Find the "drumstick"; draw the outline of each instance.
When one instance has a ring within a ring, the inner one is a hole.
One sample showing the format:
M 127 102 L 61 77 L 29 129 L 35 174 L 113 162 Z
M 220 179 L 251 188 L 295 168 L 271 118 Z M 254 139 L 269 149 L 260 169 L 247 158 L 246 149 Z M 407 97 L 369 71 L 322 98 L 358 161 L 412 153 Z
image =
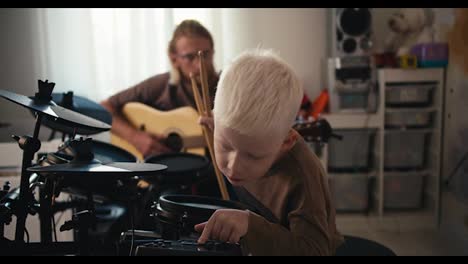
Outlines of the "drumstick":
M 205 62 L 204 55 L 202 51 L 198 52 L 200 63 L 200 79 L 201 81 L 203 101 L 202 100 L 203 105 L 202 109 L 205 115 L 209 117 L 213 116 L 212 115 L 211 110 L 210 96 L 207 78 L 207 74 Z M 212 134 L 209 138 L 211 146 L 213 146 L 213 137 Z M 198 92 L 198 88 L 197 86 L 197 90 Z
M 211 130 L 204 126 L 202 126 L 204 137 L 205 135 L 205 140 L 207 144 L 213 164 L 218 183 L 221 192 L 222 198 L 225 200 L 230 200 L 224 180 L 223 176 L 219 170 L 215 159 L 214 150 L 212 143 L 213 141 L 211 140 L 213 137 Z M 198 110 L 201 115 L 203 115 L 203 108 L 198 90 L 197 90 L 196 86 L 192 86 L 194 87 L 194 95 L 196 99 L 197 106 L 199 110 Z M 193 78 L 192 81 L 194 81 Z
M 204 114 L 204 107 L 200 97 L 200 95 L 198 91 L 198 86 L 197 86 L 195 78 L 194 79 L 193 75 L 190 75 L 192 86 L 194 97 L 197 109 L 200 116 L 203 116 Z
M 200 101 L 200 94 L 196 82 L 191 86 L 196 88 L 194 93 L 194 97 L 198 97 L 198 101 L 201 107 L 200 110 L 202 111 L 201 115 L 212 116 L 211 111 L 211 102 L 208 84 L 208 76 L 206 72 L 205 58 L 202 51 L 198 51 L 198 55 L 200 58 L 200 82 L 201 80 L 203 98 Z M 227 191 L 223 176 L 220 171 L 216 163 L 216 160 L 214 152 L 213 131 L 206 129 L 206 139 L 209 151 L 214 164 L 215 170 L 217 174 L 218 181 L 219 187 L 220 185 L 221 194 L 225 193 L 225 194 L 222 199 L 229 200 L 229 194 Z
M 201 78 L 202 93 L 205 111 L 207 115 L 208 116 L 212 116 L 211 111 L 211 104 L 209 92 L 208 82 L 207 77 L 207 73 L 205 65 L 205 60 L 204 55 L 202 51 L 198 52 L 200 59 L 200 76 L 201 74 L 200 80 Z
M 215 158 L 214 150 L 213 145 L 213 135 L 210 129 L 204 126 L 202 126 L 203 133 L 208 147 L 217 179 L 221 194 L 224 200 L 230 200 L 226 185 L 225 184 L 223 176 L 220 171 L 217 165 Z M 205 111 L 202 100 L 200 96 L 196 82 L 192 74 L 190 77 L 191 79 L 194 96 L 195 101 L 199 115 L 202 116 L 204 115 Z

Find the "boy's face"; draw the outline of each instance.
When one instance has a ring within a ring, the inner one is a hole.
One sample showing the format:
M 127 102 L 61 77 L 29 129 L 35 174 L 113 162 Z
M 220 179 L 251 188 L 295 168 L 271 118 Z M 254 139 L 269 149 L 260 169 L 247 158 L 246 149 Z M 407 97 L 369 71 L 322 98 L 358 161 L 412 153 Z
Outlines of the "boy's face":
M 232 129 L 224 127 L 215 121 L 214 142 L 214 148 L 217 164 L 221 172 L 226 176 L 230 183 L 236 186 L 242 186 L 248 181 L 258 179 L 264 176 L 281 153 L 284 139 L 278 135 L 267 135 L 267 134 L 255 136 L 246 136 Z
M 171 57 L 174 66 L 178 68 L 181 72 L 185 79 L 190 79 L 190 73 L 193 73 L 198 83 L 200 84 L 200 65 L 198 53 L 200 50 L 205 52 L 205 64 L 207 69 L 208 79 L 212 78 L 215 73 L 213 62 L 213 58 L 214 50 L 212 49 L 210 41 L 208 39 L 200 37 L 191 37 L 181 36 L 176 42 L 175 46 L 176 50 L 176 54 L 172 54 Z

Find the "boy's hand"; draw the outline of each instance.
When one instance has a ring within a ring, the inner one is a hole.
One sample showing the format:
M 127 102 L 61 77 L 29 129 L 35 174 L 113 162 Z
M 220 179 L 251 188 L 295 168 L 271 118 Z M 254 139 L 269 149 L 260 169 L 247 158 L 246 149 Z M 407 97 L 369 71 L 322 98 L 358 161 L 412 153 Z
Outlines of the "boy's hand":
M 207 242 L 210 239 L 226 242 L 234 243 L 238 243 L 241 237 L 243 237 L 247 232 L 248 228 L 248 224 L 249 212 L 240 210 L 230 209 L 220 209 L 215 211 L 208 221 L 206 222 L 195 225 L 195 230 L 202 233 L 199 239 L 198 238 L 198 243 L 203 244 Z
M 208 128 L 212 131 L 214 131 L 214 121 L 213 117 L 201 116 L 200 116 L 198 120 L 198 122 L 199 124 L 204 126 Z

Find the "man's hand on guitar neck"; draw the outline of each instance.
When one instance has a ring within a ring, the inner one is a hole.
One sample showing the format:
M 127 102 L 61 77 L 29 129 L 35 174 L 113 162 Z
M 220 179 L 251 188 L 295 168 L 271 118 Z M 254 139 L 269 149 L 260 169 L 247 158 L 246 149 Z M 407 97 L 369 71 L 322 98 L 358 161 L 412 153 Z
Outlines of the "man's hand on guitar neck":
M 133 144 L 142 154 L 145 158 L 154 155 L 172 152 L 173 151 L 162 142 L 166 138 L 161 135 L 150 134 L 146 132 L 142 131 L 138 131 L 131 140 Z

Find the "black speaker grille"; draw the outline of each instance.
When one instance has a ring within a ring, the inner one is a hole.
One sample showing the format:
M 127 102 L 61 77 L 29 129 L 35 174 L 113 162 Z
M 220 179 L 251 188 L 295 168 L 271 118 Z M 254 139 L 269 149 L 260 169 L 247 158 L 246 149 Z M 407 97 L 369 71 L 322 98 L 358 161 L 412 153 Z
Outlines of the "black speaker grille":
M 371 24 L 371 14 L 369 9 L 363 8 L 345 8 L 339 18 L 339 24 L 344 33 L 353 36 L 357 36 L 365 34 L 370 30 Z

